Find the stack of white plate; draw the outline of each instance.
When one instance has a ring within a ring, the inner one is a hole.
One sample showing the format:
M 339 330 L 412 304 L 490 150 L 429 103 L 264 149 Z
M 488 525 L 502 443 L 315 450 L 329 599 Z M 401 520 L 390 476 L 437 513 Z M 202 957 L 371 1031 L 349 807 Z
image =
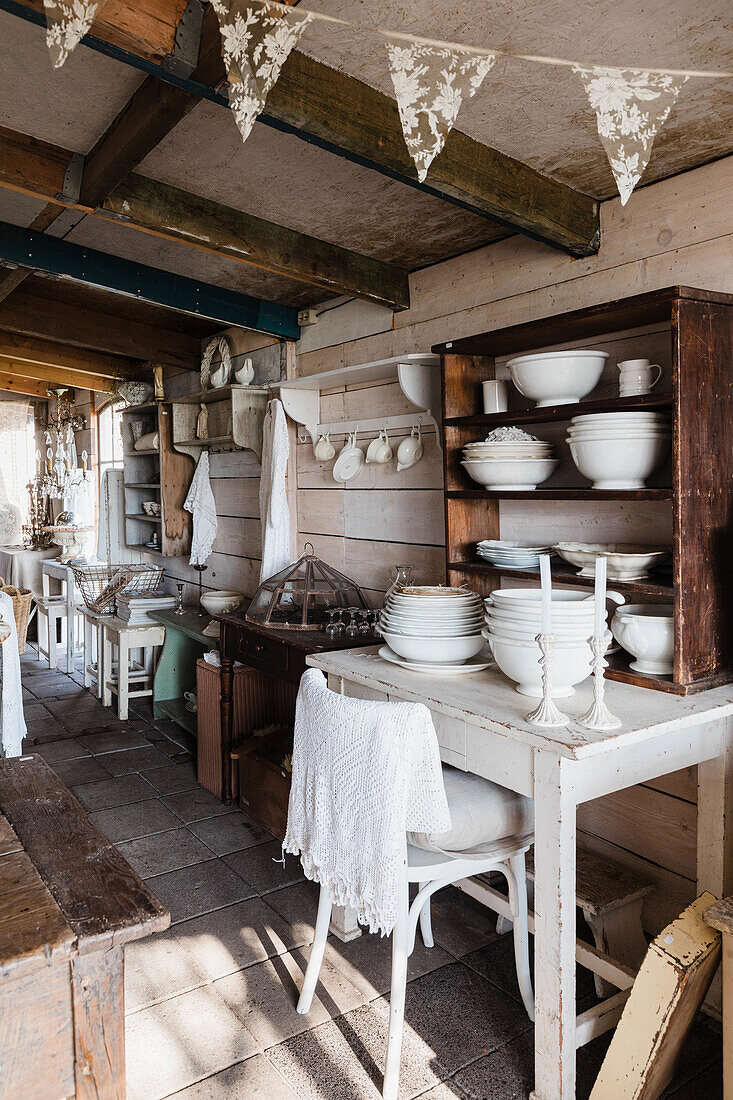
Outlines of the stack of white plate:
M 498 666 L 507 677 L 516 682 L 518 693 L 541 698 L 542 689 L 539 647 L 535 639 L 541 632 L 541 591 L 537 589 L 497 589 L 485 601 L 485 636 Z M 588 640 L 594 632 L 594 597 L 583 592 L 552 591 L 551 630 L 556 639 L 552 652 L 552 697 L 566 697 L 574 693 L 574 685 L 590 676 L 592 655 Z M 608 593 L 609 598 L 622 603 L 624 599 L 615 593 Z
M 579 471 L 593 482 L 593 489 L 632 489 L 643 488 L 646 480 L 663 461 L 669 449 L 671 438 L 671 430 L 665 413 L 650 411 L 635 411 L 580 415 L 571 419 L 567 440 L 573 460 Z
M 409 662 L 437 664 L 460 664 L 475 656 L 483 647 L 482 627 L 483 619 L 480 596 L 466 589 L 431 586 L 416 586 L 397 589 L 389 595 L 380 619 L 379 630 L 393 652 Z
M 463 466 L 471 478 L 488 489 L 500 490 L 507 489 L 533 489 L 552 475 L 558 461 L 553 455 L 552 444 L 527 436 L 526 439 L 504 439 L 496 441 L 489 440 L 468 444 L 463 449 Z
M 501 540 L 483 540 L 477 543 L 477 553 L 479 557 L 503 569 L 512 570 L 529 570 L 538 568 L 540 555 L 547 553 L 553 554 L 552 547 L 545 545 L 526 545 L 516 542 Z

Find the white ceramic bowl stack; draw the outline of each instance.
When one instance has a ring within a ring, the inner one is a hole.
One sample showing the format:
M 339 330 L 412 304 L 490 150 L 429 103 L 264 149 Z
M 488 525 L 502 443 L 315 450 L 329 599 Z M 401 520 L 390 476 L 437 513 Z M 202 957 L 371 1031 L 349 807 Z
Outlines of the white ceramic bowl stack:
M 538 569 L 540 555 L 553 552 L 551 547 L 544 545 L 527 546 L 517 542 L 501 540 L 481 540 L 477 545 L 477 556 L 501 568 L 509 570 L 531 570 Z
M 573 460 L 580 473 L 591 480 L 595 489 L 643 489 L 646 480 L 661 464 L 669 451 L 671 432 L 666 414 L 652 411 L 636 411 L 580 415 L 571 419 L 567 440 Z
M 539 440 L 516 428 L 495 430 L 485 441 L 471 443 L 464 446 L 462 465 L 473 480 L 490 490 L 531 490 L 551 476 L 559 462 L 554 456 L 552 444 Z
M 536 638 L 541 632 L 541 593 L 539 589 L 497 589 L 485 601 L 485 637 L 500 670 L 517 684 L 518 693 L 534 697 L 542 697 L 541 667 L 539 663 L 541 655 Z M 594 598 L 585 593 L 556 590 L 552 594 L 552 615 L 551 630 L 556 639 L 552 652 L 552 697 L 562 698 L 574 694 L 574 686 L 590 676 L 592 655 L 588 640 L 594 631 Z M 623 602 L 623 597 L 609 591 L 608 597 L 616 602 Z
M 408 661 L 417 663 L 444 664 L 456 664 L 464 662 L 475 656 L 483 647 L 482 627 L 483 619 L 480 596 L 464 588 L 446 588 L 434 586 L 415 586 L 395 590 L 387 598 L 378 629 L 393 652 Z

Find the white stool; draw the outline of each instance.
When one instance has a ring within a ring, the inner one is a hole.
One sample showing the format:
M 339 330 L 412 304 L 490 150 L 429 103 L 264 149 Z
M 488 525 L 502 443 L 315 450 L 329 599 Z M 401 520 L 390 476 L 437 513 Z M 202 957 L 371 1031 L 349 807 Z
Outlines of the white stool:
M 148 697 L 153 695 L 154 649 L 162 646 L 165 638 L 165 627 L 153 622 L 133 626 L 115 616 L 103 616 L 101 620 L 102 636 L 102 704 L 111 707 L 113 693 L 118 698 L 118 717 L 125 721 L 128 717 L 131 683 L 135 686 L 132 698 Z M 143 662 L 131 661 L 131 652 L 138 649 L 143 651 Z M 114 675 L 113 648 L 118 650 L 117 676 Z
M 76 626 L 79 612 L 76 606 L 75 582 L 72 570 L 67 565 L 51 560 L 41 562 L 42 584 L 42 596 L 36 599 L 38 618 L 38 642 L 39 654 L 46 657 L 50 668 L 56 669 L 58 662 L 58 624 L 66 625 L 65 640 L 65 655 L 62 668 L 69 675 L 73 674 L 76 651 Z M 50 577 L 61 582 L 62 593 L 58 595 L 50 593 Z
M 525 854 L 532 842 L 531 830 L 532 802 L 486 780 L 444 766 L 444 784 L 453 826 L 447 833 L 437 835 L 413 834 L 405 835 L 405 853 L 400 874 L 397 920 L 392 933 L 392 962 L 389 1033 L 383 1091 L 384 1100 L 396 1100 L 398 1093 L 407 975 L 407 960 L 413 952 L 418 921 L 425 947 L 433 947 L 429 899 L 438 889 L 474 875 L 500 871 L 508 881 L 510 906 L 513 922 L 515 963 L 521 996 L 529 1017 L 535 1019 L 529 960 L 528 911 Z M 304 1015 L 310 1010 L 324 953 L 332 910 L 332 900 L 328 891 L 321 886 L 314 940 L 296 1012 Z M 339 720 L 348 732 L 349 705 L 358 706 L 360 701 L 340 698 Z M 410 905 L 409 883 L 419 883 L 418 893 Z M 328 730 L 322 730 L 324 751 L 328 751 Z M 347 737 L 339 742 L 342 761 Z M 452 850 L 459 842 L 465 850 L 463 854 Z M 333 791 L 334 804 L 339 795 Z M 513 826 L 512 836 L 505 834 Z
M 104 675 L 103 666 L 103 653 L 102 616 L 81 604 L 78 610 L 84 622 L 83 635 L 83 654 L 84 686 L 89 689 L 94 681 L 96 685 L 97 697 L 101 700 L 103 692 Z

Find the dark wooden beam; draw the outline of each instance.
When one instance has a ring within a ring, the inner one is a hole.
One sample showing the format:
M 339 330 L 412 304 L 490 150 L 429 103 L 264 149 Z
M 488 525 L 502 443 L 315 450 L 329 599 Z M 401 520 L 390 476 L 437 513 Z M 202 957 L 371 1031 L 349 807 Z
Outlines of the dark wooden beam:
M 577 256 L 596 254 L 600 244 L 599 205 L 595 200 L 453 129 L 442 152 L 433 162 L 427 181 L 420 183 L 404 143 L 396 102 L 361 82 L 293 50 L 268 98 L 265 112 L 258 117 L 260 123 L 294 135 L 346 159 Z M 222 60 L 214 45 L 213 10 L 205 18 L 200 64 L 189 79 L 179 79 L 132 51 L 114 54 L 122 61 L 176 86 L 180 96 L 168 98 L 166 109 L 172 118 L 178 110 L 183 118 L 192 107 L 191 97 L 204 98 L 228 107 L 228 99 L 215 91 L 225 76 Z M 0 0 L 0 7 L 34 19 L 35 14 L 17 0 Z M 89 37 L 83 41 L 91 48 L 109 52 L 106 43 Z
M 0 330 L 0 356 L 24 363 L 44 366 L 48 368 L 86 372 L 109 379 L 136 379 L 149 377 L 149 370 L 145 370 L 141 361 L 125 357 L 72 348 L 52 341 Z M 45 374 L 28 373 L 31 377 L 46 378 Z
M 0 390 L 22 394 L 22 395 L 45 399 L 47 396 L 47 383 L 23 377 L 15 373 L 0 373 Z
M 0 222 L 0 259 L 23 264 L 35 270 L 70 278 L 90 286 L 110 289 L 117 293 L 186 313 L 205 317 L 223 324 L 239 326 L 286 339 L 297 340 L 300 334 L 296 310 L 239 293 L 211 284 L 203 283 L 53 237 Z
M 405 270 L 188 193 L 162 183 L 133 174 L 89 212 L 172 241 L 180 242 L 318 287 L 331 295 L 348 294 L 399 310 L 409 307 L 409 280 Z M 0 126 L 0 184 L 44 199 L 56 196 L 72 154 Z M 24 161 L 22 151 L 24 139 L 28 144 L 28 158 Z M 75 208 L 85 209 L 82 197 Z
M 187 0 L 107 0 L 100 7 L 92 26 L 92 34 L 100 40 L 126 51 L 131 51 L 150 61 L 161 62 L 172 55 L 174 51 L 176 29 L 186 7 Z M 44 0 L 24 0 L 24 6 L 37 15 L 41 23 L 45 25 Z

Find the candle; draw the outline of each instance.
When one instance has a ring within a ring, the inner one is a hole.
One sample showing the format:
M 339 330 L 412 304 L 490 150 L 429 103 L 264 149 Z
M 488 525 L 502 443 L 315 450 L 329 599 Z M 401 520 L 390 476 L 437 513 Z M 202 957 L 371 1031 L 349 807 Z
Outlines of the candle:
M 548 636 L 551 632 L 551 603 L 552 595 L 550 565 L 550 556 L 545 554 L 540 556 L 541 594 L 541 633 Z
M 595 562 L 595 606 L 594 635 L 599 638 L 605 634 L 606 608 L 606 594 L 607 560 L 606 556 L 598 556 Z
M 41 453 L 39 449 L 37 449 L 35 455 L 36 462 L 37 472 L 40 472 L 41 457 Z
M 86 450 L 82 450 L 82 469 L 83 473 L 87 473 L 87 465 L 88 455 Z

